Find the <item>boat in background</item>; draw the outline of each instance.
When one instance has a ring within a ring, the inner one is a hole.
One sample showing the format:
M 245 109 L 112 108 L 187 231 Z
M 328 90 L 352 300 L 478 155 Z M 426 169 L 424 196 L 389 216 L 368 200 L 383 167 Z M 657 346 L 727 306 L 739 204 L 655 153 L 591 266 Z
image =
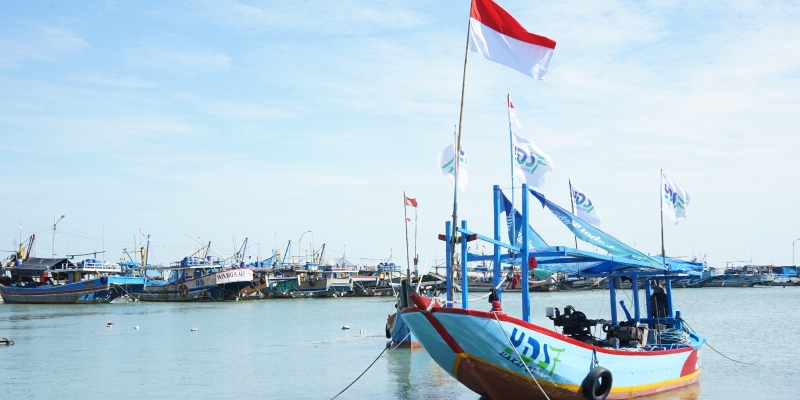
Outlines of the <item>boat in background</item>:
M 131 291 L 129 295 L 136 300 L 145 301 L 199 301 L 208 300 L 212 301 L 233 300 L 238 299 L 241 291 L 246 287 L 250 286 L 253 280 L 253 270 L 246 268 L 229 268 L 218 258 L 208 256 L 204 258 L 198 257 L 188 257 L 167 267 L 149 267 L 145 269 L 145 275 L 149 276 L 155 273 L 159 275 L 147 279 L 146 284 L 140 289 Z
M 7 269 L 10 277 L 5 277 L 0 285 L 0 295 L 6 303 L 78 304 L 108 303 L 130 292 L 144 288 L 145 278 L 134 274 L 132 270 L 123 270 L 119 265 L 88 258 L 74 265 L 68 258 L 28 258 Z
M 699 282 L 698 286 L 703 287 L 743 287 L 766 286 L 770 286 L 775 279 L 775 275 L 771 272 L 771 267 L 767 266 L 759 266 L 746 265 L 739 267 L 732 267 L 726 268 L 724 274 L 715 275 L 703 281 Z
M 408 281 L 402 281 L 395 305 L 395 313 L 391 314 L 387 317 L 386 330 L 386 336 L 389 340 L 386 346 L 413 348 L 417 348 L 422 346 L 403 319 L 403 315 L 400 311 L 414 304 L 410 301 L 409 296 L 413 291 L 410 287 Z
M 353 293 L 353 289 L 351 283 L 350 276 L 358 273 L 357 269 L 344 266 L 320 266 L 313 262 L 308 262 L 294 273 L 299 276 L 300 282 L 299 286 L 295 289 L 300 295 L 310 297 L 338 297 Z

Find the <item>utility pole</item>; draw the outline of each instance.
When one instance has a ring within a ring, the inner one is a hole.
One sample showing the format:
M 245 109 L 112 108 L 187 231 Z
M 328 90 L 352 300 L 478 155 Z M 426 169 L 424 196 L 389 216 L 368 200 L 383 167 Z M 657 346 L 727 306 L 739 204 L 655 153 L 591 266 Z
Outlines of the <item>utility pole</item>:
M 55 244 L 55 240 L 56 228 L 57 224 L 61 219 L 65 218 L 65 215 L 62 215 L 57 221 L 55 216 L 54 214 L 53 236 L 52 241 L 52 257 L 54 258 L 56 257 Z

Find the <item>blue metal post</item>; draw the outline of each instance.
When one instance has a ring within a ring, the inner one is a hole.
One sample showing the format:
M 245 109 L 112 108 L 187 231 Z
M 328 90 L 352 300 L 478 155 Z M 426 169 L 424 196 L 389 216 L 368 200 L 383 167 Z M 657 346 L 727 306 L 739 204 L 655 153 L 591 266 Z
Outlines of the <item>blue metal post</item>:
M 500 246 L 496 244 L 494 246 L 493 275 L 493 287 L 497 287 L 497 300 L 502 302 L 502 288 L 498 287 L 502 278 L 502 272 L 500 256 Z M 493 190 L 494 227 L 494 238 L 497 242 L 501 240 L 501 220 L 500 216 L 501 212 L 499 196 L 500 192 L 499 185 L 494 185 Z
M 645 292 L 646 310 L 646 314 L 648 318 L 651 318 L 652 316 L 650 312 L 652 304 L 651 302 L 652 290 L 651 286 L 652 284 L 652 279 L 648 279 L 644 281 L 645 283 Z
M 640 304 L 638 286 L 638 279 L 635 275 L 631 277 L 632 283 L 633 300 L 634 306 L 634 319 L 637 323 L 640 322 Z
M 461 237 L 461 268 L 462 306 L 463 309 L 468 309 L 468 267 L 468 247 L 467 234 L 462 232 Z M 461 223 L 461 227 L 465 230 L 467 229 L 467 221 L 462 219 Z
M 453 295 L 452 277 L 451 252 L 452 251 L 451 244 L 452 237 L 451 230 L 452 222 L 447 220 L 445 229 L 446 235 L 446 296 L 447 302 L 446 307 L 452 307 Z
M 616 277 L 610 277 L 609 282 L 610 302 L 611 306 L 610 310 L 611 310 L 612 325 L 616 327 L 618 324 L 617 310 L 616 293 Z
M 530 308 L 529 285 L 529 276 L 530 272 L 528 262 L 530 253 L 528 233 L 529 219 L 529 202 L 528 185 L 523 183 L 522 188 L 522 247 L 522 259 L 520 264 L 522 281 L 522 319 L 526 322 L 530 322 Z

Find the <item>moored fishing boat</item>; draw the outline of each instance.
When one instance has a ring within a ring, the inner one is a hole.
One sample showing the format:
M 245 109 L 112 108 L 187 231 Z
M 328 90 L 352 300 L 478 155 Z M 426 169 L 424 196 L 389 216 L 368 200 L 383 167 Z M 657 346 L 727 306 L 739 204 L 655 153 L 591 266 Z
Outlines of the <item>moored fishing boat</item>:
M 301 270 L 295 271 L 300 277 L 300 283 L 296 291 L 307 296 L 320 297 L 337 297 L 349 295 L 353 293 L 353 288 L 351 277 L 358 275 L 358 270 L 355 266 L 339 265 L 333 265 L 319 266 L 315 263 L 308 262 Z
M 456 231 L 460 237 L 472 237 L 493 245 L 495 251 L 489 255 L 470 254 L 462 242 L 462 261 L 493 259 L 498 267 L 502 261 L 526 260 L 526 267 L 578 272 L 583 276 L 605 278 L 609 281 L 610 317 L 593 319 L 568 305 L 562 313 L 551 306 L 545 311 L 559 330 L 531 323 L 529 293 L 526 289 L 530 274 L 522 274 L 522 316 L 515 317 L 502 312 L 502 289 L 497 278 L 491 311 L 469 310 L 469 283 L 463 278 L 460 308 L 456 308 L 450 292 L 445 300 L 411 294 L 414 305 L 402 310 L 403 319 L 426 350 L 437 363 L 468 388 L 481 395 L 496 399 L 513 398 L 587 399 L 624 398 L 654 394 L 697 382 L 700 372 L 699 351 L 705 339 L 684 329 L 680 312 L 673 310 L 671 280 L 686 278 L 686 274 L 628 247 L 550 202 L 539 193 L 531 192 L 566 225 L 586 233 L 584 238 L 626 255 L 603 255 L 560 246 L 532 250 L 523 244 L 521 248 L 501 241 L 498 228 L 492 238 L 468 230 L 465 220 Z M 620 302 L 625 318 L 619 318 L 616 294 L 621 278 L 629 279 L 633 290 L 631 310 Z M 523 221 L 527 224 L 527 195 L 523 199 Z M 501 215 L 495 212 L 495 225 L 500 227 Z M 640 304 L 640 289 L 645 291 L 645 304 Z M 497 206 L 499 188 L 495 187 L 495 211 Z M 446 225 L 449 242 L 450 221 Z M 448 245 L 447 252 L 455 250 Z
M 699 283 L 698 286 L 705 287 L 742 287 L 765 286 L 770 286 L 775 279 L 775 275 L 769 270 L 769 267 L 748 266 L 744 266 L 739 268 L 727 268 L 723 274 L 714 276 Z
M 129 270 L 123 270 L 120 266 L 93 259 L 88 259 L 76 264 L 65 258 L 30 258 L 9 269 L 10 278 L 5 279 L 0 288 L 0 295 L 6 303 L 80 304 L 89 303 L 108 303 L 132 290 L 136 290 L 144 286 L 145 278 L 131 275 Z
M 390 340 L 388 346 L 414 348 L 422 347 L 421 345 L 405 322 L 403 318 L 402 310 L 412 305 L 409 296 L 412 292 L 408 282 L 404 280 L 401 284 L 395 305 L 395 313 L 391 314 L 387 317 L 386 328 L 386 337 Z
M 227 268 L 221 260 L 209 256 L 205 258 L 193 257 L 186 257 L 181 261 L 167 267 L 149 267 L 145 271 L 157 272 L 160 276 L 148 278 L 146 283 L 143 287 L 128 293 L 132 298 L 142 301 L 200 301 L 207 300 L 216 301 L 236 299 L 243 288 L 250 286 L 253 279 L 253 270 L 246 268 Z

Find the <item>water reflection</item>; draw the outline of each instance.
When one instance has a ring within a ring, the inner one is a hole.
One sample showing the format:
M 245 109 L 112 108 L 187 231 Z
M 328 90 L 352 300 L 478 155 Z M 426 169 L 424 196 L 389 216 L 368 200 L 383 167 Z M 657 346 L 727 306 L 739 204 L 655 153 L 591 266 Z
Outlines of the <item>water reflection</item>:
M 447 399 L 478 399 L 479 396 L 462 385 L 450 376 L 435 363 L 424 349 L 414 349 L 398 348 L 386 356 L 388 372 L 394 381 L 394 398 L 406 400 L 427 399 L 440 400 Z

